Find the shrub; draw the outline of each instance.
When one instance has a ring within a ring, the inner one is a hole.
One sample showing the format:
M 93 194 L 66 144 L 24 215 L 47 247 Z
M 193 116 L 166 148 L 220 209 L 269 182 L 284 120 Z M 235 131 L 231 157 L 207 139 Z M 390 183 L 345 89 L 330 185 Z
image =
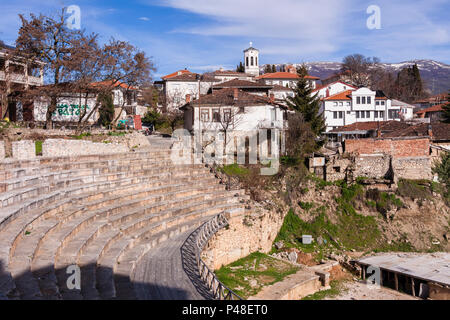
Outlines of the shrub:
M 431 197 L 431 193 L 430 190 L 431 186 L 429 181 L 421 180 L 411 180 L 401 179 L 398 183 L 398 188 L 397 192 L 400 196 L 409 198 L 413 199 L 427 199 Z

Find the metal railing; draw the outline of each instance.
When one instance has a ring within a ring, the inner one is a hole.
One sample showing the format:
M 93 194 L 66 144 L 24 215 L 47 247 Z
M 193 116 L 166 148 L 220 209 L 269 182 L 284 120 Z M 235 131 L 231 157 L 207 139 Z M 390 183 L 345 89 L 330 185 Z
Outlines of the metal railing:
M 201 258 L 201 254 L 212 236 L 218 232 L 221 229 L 228 226 L 228 222 L 224 214 L 219 214 L 211 220 L 207 222 L 202 226 L 200 228 L 196 240 L 196 260 L 200 277 L 202 281 L 206 284 L 207 288 L 212 292 L 214 299 L 219 300 L 242 300 L 242 298 L 221 282 Z

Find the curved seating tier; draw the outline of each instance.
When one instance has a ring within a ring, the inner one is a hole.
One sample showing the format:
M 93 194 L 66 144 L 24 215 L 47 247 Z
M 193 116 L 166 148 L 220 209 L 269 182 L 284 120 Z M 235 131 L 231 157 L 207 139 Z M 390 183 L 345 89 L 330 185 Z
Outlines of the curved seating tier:
M 150 251 L 180 234 L 199 226 L 214 215 L 226 211 L 239 213 L 243 211 L 243 200 L 245 196 L 242 191 L 227 191 L 203 165 L 173 165 L 170 161 L 170 148 L 150 151 L 97 156 L 47 158 L 25 161 L 5 161 L 0 164 L 0 299 L 136 299 L 131 278 L 138 262 Z M 67 267 L 76 265 L 81 269 L 81 289 L 69 289 Z

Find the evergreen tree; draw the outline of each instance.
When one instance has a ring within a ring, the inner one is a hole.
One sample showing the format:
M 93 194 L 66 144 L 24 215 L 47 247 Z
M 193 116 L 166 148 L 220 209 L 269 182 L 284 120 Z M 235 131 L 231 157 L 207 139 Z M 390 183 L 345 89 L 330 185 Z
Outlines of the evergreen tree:
M 450 123 L 450 91 L 449 90 L 447 101 L 447 105 L 446 103 L 443 107 L 443 122 L 448 123 Z
M 264 71 L 265 74 L 270 73 L 272 73 L 272 69 L 271 65 L 266 65 Z
M 298 74 L 300 78 L 294 90 L 294 97 L 288 97 L 286 101 L 288 106 L 294 110 L 302 115 L 305 122 L 310 124 L 312 130 L 316 136 L 321 136 L 326 128 L 324 119 L 322 114 L 319 113 L 320 109 L 320 101 L 316 95 L 318 94 L 312 95 L 312 89 L 309 83 L 305 78 L 305 75 L 307 75 L 307 69 L 304 65 L 298 69 Z
M 101 94 L 100 92 L 98 99 L 101 104 L 100 108 L 99 109 L 99 116 L 98 123 L 106 127 L 110 125 L 114 119 L 114 113 L 115 113 L 113 100 L 112 95 L 111 93 L 102 92 Z
M 239 62 L 241 63 L 237 66 L 236 71 L 237 72 L 245 72 L 245 68 L 242 62 Z

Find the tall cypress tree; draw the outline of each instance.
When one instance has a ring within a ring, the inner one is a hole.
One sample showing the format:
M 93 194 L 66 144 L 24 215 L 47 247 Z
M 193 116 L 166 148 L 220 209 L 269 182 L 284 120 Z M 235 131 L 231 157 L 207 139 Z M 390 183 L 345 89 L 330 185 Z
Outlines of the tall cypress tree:
M 236 71 L 237 72 L 245 72 L 245 68 L 242 62 L 239 62 L 241 63 L 237 66 Z
M 310 124 L 312 130 L 317 136 L 321 136 L 326 128 L 325 121 L 322 114 L 320 114 L 320 101 L 316 93 L 315 95 L 312 95 L 312 88 L 309 83 L 305 78 L 307 74 L 307 69 L 304 65 L 297 70 L 298 75 L 300 77 L 294 90 L 294 97 L 287 97 L 286 101 L 288 106 L 294 110 L 302 115 L 305 122 Z
M 271 65 L 266 65 L 264 71 L 265 74 L 270 73 L 272 72 L 272 68 Z
M 276 73 L 277 71 L 277 69 L 275 65 L 272 65 L 272 73 Z

